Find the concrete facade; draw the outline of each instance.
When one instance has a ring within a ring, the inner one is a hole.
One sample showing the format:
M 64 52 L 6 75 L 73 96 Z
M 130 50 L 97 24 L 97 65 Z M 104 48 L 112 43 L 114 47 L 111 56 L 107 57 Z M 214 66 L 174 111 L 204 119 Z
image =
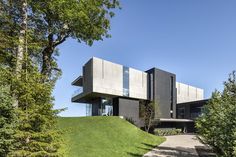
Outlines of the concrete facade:
M 135 121 L 136 125 L 141 125 L 139 114 L 140 101 L 144 101 L 148 102 L 153 101 L 157 104 L 155 107 L 155 118 L 167 120 L 162 122 L 163 126 L 180 126 L 175 123 L 181 123 L 181 125 L 185 125 L 185 121 L 176 121 L 176 117 L 179 120 L 195 116 L 199 110 L 199 106 L 191 108 L 191 104 L 193 106 L 190 102 L 204 99 L 204 93 L 203 89 L 177 82 L 176 81 L 176 75 L 172 73 L 159 69 L 155 68 L 145 71 L 141 71 L 108 61 L 94 57 L 93 56 L 83 67 L 83 75 L 79 77 L 72 82 L 72 85 L 83 87 L 83 92 L 76 95 L 72 96 L 72 102 L 85 103 L 91 105 L 89 115 L 95 116 L 104 115 L 122 116 L 126 118 L 131 118 Z M 183 108 L 183 104 L 178 103 L 185 103 Z M 183 110 L 185 111 L 183 115 Z
M 93 68 L 93 64 L 92 60 L 89 60 L 83 67 L 83 91 L 85 93 L 90 93 L 93 89 L 93 70 L 92 66 Z
M 123 66 L 118 64 L 107 61 L 97 58 L 93 57 L 89 62 L 87 62 L 83 68 L 83 81 L 84 83 L 83 88 L 83 92 L 86 93 L 100 93 L 109 95 L 114 96 L 124 96 L 123 93 Z M 131 68 L 129 68 L 129 96 L 127 97 L 138 99 L 147 99 L 147 73 Z
M 129 91 L 130 97 L 139 99 L 143 99 L 146 100 L 147 98 L 147 74 L 148 73 L 144 72 L 131 68 L 129 68 Z
M 93 64 L 92 68 L 93 70 L 93 88 L 92 92 L 108 94 L 113 95 L 122 96 L 123 94 L 123 66 L 118 64 L 117 64 L 107 61 L 100 59 L 94 57 L 92 60 Z
M 195 87 L 185 84 L 177 82 L 176 81 L 177 95 L 177 103 L 181 103 L 193 101 L 203 100 L 204 98 L 204 90 L 199 88 Z
M 170 98 L 170 77 L 173 77 L 175 85 L 173 85 L 173 92 L 173 103 L 180 103 L 192 101 L 202 100 L 204 97 L 204 90 L 202 89 L 185 84 L 176 82 L 176 77 L 174 74 L 155 68 L 155 73 L 153 70 L 153 74 L 150 73 L 151 69 L 145 72 L 131 68 L 127 68 L 129 69 L 129 95 L 128 97 L 137 99 L 148 100 L 154 100 L 158 102 L 169 99 L 167 97 L 168 93 Z M 124 66 L 94 57 L 88 61 L 83 67 L 83 93 L 98 93 L 110 95 L 115 96 L 123 96 L 123 70 Z M 153 77 L 154 84 L 155 84 L 152 88 L 148 87 L 148 81 L 151 82 L 150 77 Z

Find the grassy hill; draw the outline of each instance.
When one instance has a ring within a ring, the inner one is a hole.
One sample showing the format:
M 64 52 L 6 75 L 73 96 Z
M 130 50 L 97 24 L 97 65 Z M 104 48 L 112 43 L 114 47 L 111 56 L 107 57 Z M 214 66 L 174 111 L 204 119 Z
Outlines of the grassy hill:
M 158 137 L 147 133 L 143 131 L 126 121 L 117 117 L 110 117 L 100 116 L 98 117 L 91 117 L 69 118 L 59 118 L 59 127 L 65 131 L 63 136 L 66 142 L 64 148 L 68 157 L 116 157 L 141 156 L 149 150 L 166 140 L 162 137 Z

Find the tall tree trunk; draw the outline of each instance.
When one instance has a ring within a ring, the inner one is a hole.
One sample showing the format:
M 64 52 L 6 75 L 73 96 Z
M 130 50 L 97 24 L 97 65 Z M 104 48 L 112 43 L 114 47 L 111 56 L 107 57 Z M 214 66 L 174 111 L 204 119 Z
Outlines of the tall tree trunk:
M 153 111 L 149 111 L 151 112 L 150 115 L 147 129 L 147 131 L 148 133 L 152 124 L 153 118 L 153 113 L 154 115 Z
M 53 60 L 52 56 L 56 47 L 57 46 L 63 43 L 68 37 L 68 35 L 62 36 L 64 37 L 59 37 L 58 41 L 53 39 L 53 34 L 49 34 L 48 37 L 48 42 L 47 46 L 43 49 L 42 54 L 43 55 L 42 58 L 43 63 L 42 64 L 41 75 L 42 73 L 45 77 L 46 78 L 42 81 L 44 82 L 50 80 L 52 71 L 54 67 L 52 67 L 52 64 Z M 50 21 L 49 24 L 50 26 Z
M 50 78 L 51 74 L 52 66 L 51 64 L 52 60 L 52 54 L 54 50 L 55 49 L 51 47 L 47 47 L 47 49 L 46 47 L 42 53 L 43 55 L 43 60 L 42 69 L 41 73 L 46 77 L 46 80 Z
M 22 66 L 24 57 L 24 53 L 26 46 L 26 39 L 27 23 L 27 0 L 21 0 L 20 3 L 21 7 L 20 14 L 21 21 L 20 25 L 19 40 L 18 46 L 16 54 L 16 65 L 15 69 L 16 73 L 16 77 L 19 78 L 22 70 Z M 15 101 L 13 105 L 16 107 L 18 107 L 18 102 L 16 94 L 15 97 Z
M 22 64 L 24 55 L 25 47 L 26 46 L 25 43 L 26 37 L 27 21 L 27 0 L 21 0 L 21 11 L 20 9 L 21 17 L 20 15 L 21 19 L 20 29 L 19 36 L 19 40 L 17 52 L 16 57 L 16 76 L 19 77 L 20 75 L 20 73 L 22 69 Z

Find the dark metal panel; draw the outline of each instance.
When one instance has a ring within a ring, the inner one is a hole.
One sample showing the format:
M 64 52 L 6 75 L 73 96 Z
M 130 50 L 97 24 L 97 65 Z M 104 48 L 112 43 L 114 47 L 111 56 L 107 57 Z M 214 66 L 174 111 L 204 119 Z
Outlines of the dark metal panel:
M 138 100 L 134 100 L 122 98 L 119 98 L 119 116 L 123 116 L 125 118 L 132 118 L 132 121 L 133 119 L 138 126 L 139 124 L 139 102 Z
M 160 112 L 160 116 L 159 117 L 164 118 L 176 118 L 176 103 L 177 99 L 176 90 L 176 78 L 175 74 L 170 73 L 156 68 L 154 68 L 149 70 L 146 72 L 150 75 L 149 76 L 153 75 L 153 80 L 149 79 L 150 82 L 149 83 L 150 92 L 149 97 L 150 100 L 152 94 L 153 94 L 153 100 L 158 104 L 159 108 L 159 109 L 156 110 L 156 113 Z M 155 117 L 158 118 L 158 115 L 159 114 L 155 114 Z M 171 112 L 171 108 L 172 110 L 172 115 Z
M 118 96 L 117 98 L 113 98 L 113 115 L 115 116 L 119 116 L 119 103 Z

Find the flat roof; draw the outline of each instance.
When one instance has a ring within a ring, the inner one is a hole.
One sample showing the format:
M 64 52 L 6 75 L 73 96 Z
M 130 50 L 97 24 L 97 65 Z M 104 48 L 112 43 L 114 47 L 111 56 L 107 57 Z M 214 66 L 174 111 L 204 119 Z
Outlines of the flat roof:
M 83 86 L 83 76 L 80 76 L 76 78 L 71 84 L 77 86 Z
M 201 99 L 203 100 L 191 101 L 187 102 L 177 103 L 177 105 L 188 104 L 194 104 L 198 103 L 205 102 L 205 103 L 211 99 Z
M 195 122 L 193 120 L 189 119 L 179 119 L 165 118 L 160 118 L 160 122 Z

